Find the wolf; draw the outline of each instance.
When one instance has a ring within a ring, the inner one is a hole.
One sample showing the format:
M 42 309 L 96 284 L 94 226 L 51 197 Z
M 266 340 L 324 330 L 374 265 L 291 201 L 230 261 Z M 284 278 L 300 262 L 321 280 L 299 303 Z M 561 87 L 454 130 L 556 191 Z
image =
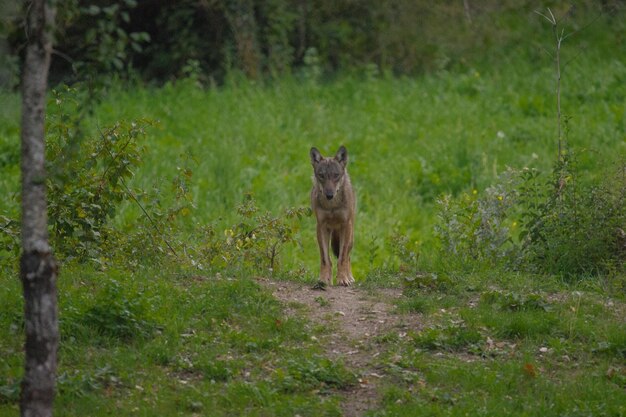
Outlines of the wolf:
M 332 285 L 332 266 L 329 251 L 329 243 L 338 261 L 337 272 L 337 284 L 345 286 L 349 286 L 355 282 L 351 270 L 350 255 L 353 245 L 354 226 L 356 211 L 356 196 L 347 171 L 348 153 L 345 146 L 341 146 L 334 157 L 323 157 L 317 148 L 311 147 L 310 156 L 314 173 L 311 194 L 311 208 L 317 220 L 317 239 L 319 247 L 321 260 L 320 273 L 320 284 L 325 285 Z

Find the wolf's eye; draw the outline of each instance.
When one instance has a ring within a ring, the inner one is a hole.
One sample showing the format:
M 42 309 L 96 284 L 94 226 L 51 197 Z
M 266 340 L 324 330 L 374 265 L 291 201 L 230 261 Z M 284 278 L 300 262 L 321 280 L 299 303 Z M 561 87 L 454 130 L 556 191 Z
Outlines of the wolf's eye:
M 339 180 L 340 176 L 339 174 L 335 174 L 334 173 L 333 178 L 335 181 Z

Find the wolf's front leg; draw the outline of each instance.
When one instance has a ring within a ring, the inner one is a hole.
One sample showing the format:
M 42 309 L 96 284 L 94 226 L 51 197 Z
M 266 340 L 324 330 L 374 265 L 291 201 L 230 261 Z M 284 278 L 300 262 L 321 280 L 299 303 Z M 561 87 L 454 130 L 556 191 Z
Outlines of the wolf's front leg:
M 355 282 L 351 269 L 350 253 L 353 245 L 353 233 L 352 224 L 350 221 L 341 233 L 340 244 L 340 251 L 338 259 L 337 278 L 338 285 L 349 286 Z
M 330 259 L 329 250 L 330 232 L 327 228 L 323 227 L 318 223 L 317 228 L 317 238 L 320 251 L 320 276 L 319 280 L 330 286 L 332 283 L 332 264 Z

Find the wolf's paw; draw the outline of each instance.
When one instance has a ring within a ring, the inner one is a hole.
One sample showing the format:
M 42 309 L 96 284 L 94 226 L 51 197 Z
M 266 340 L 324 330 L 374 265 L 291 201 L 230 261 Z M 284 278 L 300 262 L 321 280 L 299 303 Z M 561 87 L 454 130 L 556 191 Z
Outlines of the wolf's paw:
M 350 275 L 349 275 L 347 276 L 346 276 L 338 278 L 338 284 L 342 286 L 350 286 L 355 282 L 354 278 Z

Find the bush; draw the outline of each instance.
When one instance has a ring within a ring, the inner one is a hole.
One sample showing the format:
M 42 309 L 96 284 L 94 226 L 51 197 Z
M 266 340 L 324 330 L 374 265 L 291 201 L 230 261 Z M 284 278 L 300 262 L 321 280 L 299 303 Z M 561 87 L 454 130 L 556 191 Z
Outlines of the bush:
M 556 163 L 548 180 L 538 170 L 526 169 L 519 171 L 509 169 L 499 177 L 498 181 L 481 195 L 476 191 L 456 199 L 446 196 L 439 200 L 438 223 L 435 229 L 445 256 L 453 256 L 462 264 L 486 263 L 490 265 L 500 265 L 510 269 L 523 269 L 533 272 L 561 275 L 567 277 L 604 274 L 623 269 L 626 252 L 626 164 L 620 163 L 616 170 L 599 181 L 585 183 L 573 156 L 569 155 Z
M 454 256 L 463 263 L 473 262 L 477 261 L 481 262 L 498 263 L 509 262 L 514 255 L 515 249 L 512 238 L 512 229 L 513 223 L 510 219 L 510 213 L 517 201 L 518 193 L 516 189 L 517 173 L 510 169 L 500 175 L 495 184 L 485 190 L 484 194 L 479 196 L 478 191 L 474 189 L 471 194 L 464 193 L 457 200 L 448 195 L 438 199 L 438 222 L 435 229 L 443 251 L 448 255 Z
M 305 207 L 286 209 L 280 216 L 275 216 L 268 212 L 261 212 L 255 200 L 251 194 L 246 194 L 242 203 L 236 210 L 240 218 L 238 223 L 224 230 L 222 234 L 218 233 L 213 226 L 204 227 L 204 240 L 205 244 L 200 247 L 200 257 L 209 265 L 213 267 L 224 267 L 235 264 L 239 267 L 247 268 L 253 271 L 273 274 L 280 268 L 280 255 L 284 245 L 289 243 L 297 245 L 296 234 L 298 227 L 298 221 L 304 217 L 310 215 L 310 209 Z
M 139 141 L 146 135 L 146 130 L 152 123 L 146 120 L 118 123 L 102 129 L 94 137 L 83 133 L 83 112 L 77 109 L 83 103 L 75 89 L 66 88 L 54 92 L 54 104 L 51 108 L 47 139 L 47 168 L 49 175 L 47 181 L 49 220 L 51 228 L 51 239 L 57 253 L 64 257 L 97 260 L 102 254 L 103 248 L 115 243 L 109 242 L 115 237 L 115 231 L 108 222 L 116 215 L 120 202 L 129 200 L 132 192 L 127 184 L 142 161 L 143 148 Z
M 545 183 L 538 172 L 528 170 L 521 173 L 523 181 L 521 186 L 519 203 L 521 215 L 520 245 L 525 260 L 530 268 L 537 271 L 568 276 L 591 274 L 605 274 L 616 268 L 622 269 L 626 253 L 624 229 L 626 223 L 626 165 L 620 164 L 617 170 L 598 183 L 586 184 L 577 168 L 575 159 L 571 156 L 567 156 L 555 165 L 551 179 Z

